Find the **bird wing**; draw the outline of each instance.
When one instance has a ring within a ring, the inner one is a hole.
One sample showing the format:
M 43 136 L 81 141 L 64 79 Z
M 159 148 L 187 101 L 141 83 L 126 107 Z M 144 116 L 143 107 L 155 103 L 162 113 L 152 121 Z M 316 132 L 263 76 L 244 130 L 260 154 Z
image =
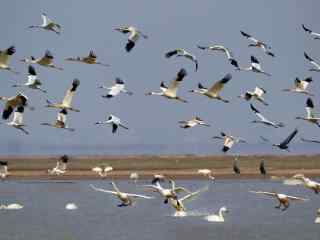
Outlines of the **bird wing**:
M 178 50 L 176 49 L 171 51 L 170 51 L 165 54 L 165 57 L 168 58 L 172 57 L 173 56 L 178 54 Z
M 68 89 L 62 102 L 62 104 L 67 106 L 71 106 L 72 101 L 73 97 L 75 94 L 77 88 L 80 84 L 80 81 L 78 79 L 74 79 L 72 85 L 73 86 L 69 89 Z
M 189 193 L 190 193 L 192 192 L 187 189 L 183 187 L 175 187 L 173 188 L 176 193 L 184 192 Z
M 255 95 L 260 97 L 267 92 L 266 91 L 266 90 L 260 87 L 255 87 L 254 92 Z
M 292 196 L 287 195 L 287 197 L 289 200 L 298 201 L 308 201 L 309 199 L 302 198 L 298 197 Z
M 257 191 L 250 191 L 248 192 L 262 195 L 272 196 L 273 197 L 277 195 L 277 193 L 271 192 Z
M 312 30 L 311 30 L 304 26 L 306 25 L 302 24 L 302 26 L 303 30 L 310 34 L 312 33 Z
M 252 67 L 257 69 L 257 70 L 261 71 L 261 67 L 260 63 L 256 57 L 252 56 L 251 57 L 251 65 Z
M 242 31 L 240 31 L 243 36 L 252 41 L 256 43 L 259 42 L 259 41 L 250 35 Z
M 154 197 L 143 195 L 128 193 L 126 193 L 128 196 L 136 198 L 152 199 L 154 199 Z
M 13 122 L 18 125 L 22 125 L 23 123 L 23 116 L 24 108 L 23 106 L 19 106 L 15 112 L 14 111 Z
M 312 59 L 305 51 L 304 54 L 304 55 L 307 60 L 313 65 L 317 68 L 320 69 L 320 64 L 319 64 Z
M 103 189 L 102 188 L 98 188 L 91 184 L 90 183 L 90 187 L 96 191 L 107 193 L 110 193 L 114 195 L 117 195 L 117 192 Z
M 251 103 L 250 106 L 251 109 L 254 113 L 260 120 L 266 122 L 270 122 L 254 107 Z
M 208 191 L 209 187 L 209 185 L 208 185 L 204 186 L 205 187 L 199 189 L 196 191 L 189 194 L 185 196 L 180 199 L 178 199 L 182 202 L 189 202 L 195 200 L 199 195 L 200 194 L 204 192 Z
M 307 118 L 314 118 L 314 114 L 313 112 L 314 106 L 313 102 L 311 98 L 308 98 L 306 102 L 306 108 L 307 114 Z
M 208 91 L 209 92 L 213 94 L 217 94 L 222 90 L 224 86 L 232 77 L 232 76 L 229 72 L 224 78 L 214 84 Z
M 15 48 L 16 47 L 13 46 L 9 47 L 9 48 L 5 50 L 1 50 L 0 53 L 0 64 L 8 66 L 6 65 L 8 65 L 12 55 L 15 53 Z
M 118 129 L 118 125 L 114 123 L 112 125 L 112 133 L 115 133 L 117 130 Z
M 47 50 L 45 53 L 45 55 L 38 60 L 37 63 L 43 65 L 51 65 L 53 62 L 53 56 L 50 51 Z
M 290 142 L 295 136 L 298 132 L 298 129 L 295 129 L 281 144 L 279 145 L 288 145 Z
M 123 84 L 116 84 L 114 85 L 110 88 L 110 92 L 109 90 L 108 95 L 116 96 L 117 95 L 120 93 L 122 88 L 123 88 Z
M 172 80 L 169 85 L 168 89 L 165 91 L 169 91 L 175 94 L 177 93 L 177 91 L 178 87 L 183 80 L 183 79 L 187 74 L 186 70 L 185 69 L 181 69 L 176 76 L 175 79 Z
M 305 80 L 300 81 L 300 88 L 304 90 L 306 90 L 309 84 L 313 81 L 312 78 L 313 77 L 309 77 L 307 78 L 303 79 Z
M 41 14 L 41 16 L 43 23 L 43 24 L 41 25 L 46 26 L 50 23 L 52 22 L 45 14 Z

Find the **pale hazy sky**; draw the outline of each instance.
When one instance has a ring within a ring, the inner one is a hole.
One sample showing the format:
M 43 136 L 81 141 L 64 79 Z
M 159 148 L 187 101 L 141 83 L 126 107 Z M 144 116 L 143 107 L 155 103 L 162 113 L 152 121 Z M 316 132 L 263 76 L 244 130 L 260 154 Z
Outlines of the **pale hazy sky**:
M 27 65 L 21 64 L 18 60 L 31 55 L 41 56 L 47 48 L 55 57 L 56 65 L 61 66 L 66 70 L 61 71 L 35 66 L 44 88 L 48 89 L 48 95 L 30 90 L 23 90 L 30 98 L 30 104 L 36 107 L 35 112 L 25 111 L 25 121 L 31 134 L 26 136 L 15 130 L 1 125 L 0 154 L 28 153 L 27 146 L 39 146 L 39 152 L 50 152 L 50 146 L 56 146 L 55 152 L 59 152 L 60 144 L 81 146 L 94 149 L 99 146 L 98 150 L 89 153 L 108 153 L 102 149 L 117 145 L 117 152 L 128 152 L 128 147 L 143 144 L 199 144 L 207 143 L 213 146 L 208 152 L 216 153 L 220 148 L 221 143 L 210 140 L 211 136 L 218 134 L 221 130 L 246 139 L 251 143 L 257 143 L 259 134 L 267 137 L 278 143 L 296 127 L 300 128 L 300 136 L 312 138 L 320 138 L 320 128 L 294 119 L 297 115 L 304 115 L 306 96 L 284 93 L 280 90 L 292 86 L 295 77 L 305 78 L 312 75 L 314 81 L 310 86 L 315 95 L 313 99 L 318 113 L 320 108 L 319 95 L 319 74 L 308 72 L 309 66 L 302 55 L 305 50 L 314 58 L 320 59 L 320 41 L 314 40 L 302 30 L 301 23 L 320 33 L 320 22 L 317 18 L 320 2 L 315 0 L 311 1 L 288 0 L 278 1 L 189 1 L 141 1 L 80 1 L 76 0 L 66 1 L 25 1 L 11 0 L 2 3 L 0 18 L 1 35 L 0 48 L 4 49 L 14 44 L 17 50 L 12 60 L 12 67 L 22 73 L 16 76 L 4 71 L 0 72 L 1 89 L 0 95 L 12 96 L 18 90 L 11 87 L 13 83 L 26 81 Z M 77 129 L 74 133 L 52 128 L 40 126 L 40 122 L 55 121 L 57 111 L 44 108 L 46 98 L 60 101 L 74 78 L 80 78 L 81 84 L 73 101 L 74 106 L 81 109 L 80 113 L 69 112 L 68 125 Z M 270 78 L 249 72 L 236 72 L 222 54 L 210 55 L 196 48 L 197 44 L 207 45 L 211 43 L 220 43 L 231 49 L 241 66 L 247 66 L 251 55 L 255 56 L 261 61 L 263 69 L 273 74 Z M 275 129 L 249 123 L 255 118 L 249 108 L 249 103 L 237 98 L 240 93 L 253 89 L 257 84 L 269 91 L 265 97 L 270 106 L 266 107 L 258 103 L 254 104 L 268 119 L 285 122 L 286 127 L 282 129 Z M 188 74 L 179 90 L 179 95 L 188 100 L 188 105 L 155 96 L 148 97 L 143 94 L 151 90 L 158 90 L 161 81 L 169 82 L 181 67 L 186 69 Z M 229 105 L 187 92 L 200 82 L 207 86 L 220 79 L 228 72 L 232 73 L 233 77 L 221 94 L 232 101 Z M 134 25 L 150 37 L 146 40 L 141 39 L 131 53 L 125 52 L 126 36 L 112 29 L 122 25 Z M 104 83 L 111 85 L 116 76 L 124 80 L 128 89 L 134 92 L 133 96 L 121 95 L 113 99 L 104 99 L 100 96 L 105 93 L 96 87 Z M 110 112 L 120 117 L 124 123 L 130 127 L 129 131 L 122 129 L 114 136 L 109 127 L 94 126 L 95 121 L 103 120 Z M 276 57 L 272 58 L 264 54 L 261 50 L 247 47 L 248 41 L 240 35 L 240 30 L 247 32 L 270 44 Z M 165 52 L 181 46 L 196 55 L 199 61 L 199 70 L 195 74 L 193 63 L 185 59 L 168 59 L 164 57 Z M 66 62 L 63 58 L 75 56 L 86 56 L 91 49 L 95 51 L 100 61 L 111 64 L 110 68 Z M 59 36 L 52 32 L 26 28 L 30 25 L 41 23 L 42 11 L 62 26 L 62 34 Z M 185 130 L 178 127 L 178 121 L 190 118 L 196 114 L 211 124 L 211 128 L 196 128 Z M 31 153 L 38 152 L 36 147 Z

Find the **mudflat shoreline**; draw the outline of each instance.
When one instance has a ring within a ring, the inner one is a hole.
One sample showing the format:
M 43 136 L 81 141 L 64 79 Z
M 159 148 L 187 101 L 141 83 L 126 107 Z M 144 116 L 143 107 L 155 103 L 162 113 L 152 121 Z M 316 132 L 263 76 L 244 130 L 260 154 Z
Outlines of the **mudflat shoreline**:
M 159 156 L 155 155 L 111 156 L 74 156 L 70 155 L 67 172 L 62 176 L 49 176 L 46 171 L 55 166 L 56 162 L 60 156 L 0 156 L 0 161 L 8 161 L 10 175 L 7 179 L 22 179 L 31 180 L 35 179 L 58 180 L 96 179 L 101 178 L 91 171 L 92 167 L 103 164 L 112 166 L 114 170 L 109 174 L 107 178 L 113 178 L 128 179 L 131 172 L 137 172 L 142 179 L 149 178 L 154 174 L 163 174 L 170 177 L 178 179 L 204 179 L 204 177 L 198 174 L 197 170 L 203 168 L 211 169 L 215 177 L 223 179 L 232 178 L 266 178 L 260 174 L 259 169 L 260 162 L 263 158 L 269 176 L 291 176 L 297 173 L 301 173 L 311 177 L 320 177 L 320 155 L 260 155 L 238 156 L 241 174 L 237 175 L 233 173 L 232 166 L 235 156 L 208 156 L 186 155 L 165 155 Z

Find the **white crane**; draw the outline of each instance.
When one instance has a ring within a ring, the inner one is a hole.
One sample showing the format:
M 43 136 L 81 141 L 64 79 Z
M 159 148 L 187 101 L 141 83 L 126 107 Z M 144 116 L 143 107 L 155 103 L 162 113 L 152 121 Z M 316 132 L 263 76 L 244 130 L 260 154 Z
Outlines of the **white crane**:
M 19 105 L 14 113 L 14 115 L 12 121 L 5 123 L 7 125 L 15 128 L 22 131 L 23 132 L 28 135 L 29 133 L 28 131 L 23 128 L 27 126 L 23 123 L 23 119 L 24 107 Z M 1 122 L 0 124 L 2 124 Z
M 242 36 L 243 36 L 249 40 L 253 42 L 253 44 L 249 44 L 248 47 L 257 47 L 263 50 L 264 53 L 270 56 L 275 57 L 274 53 L 273 53 L 270 51 L 271 47 L 269 46 L 264 42 L 257 39 L 246 33 L 242 31 L 240 31 Z
M 26 87 L 31 89 L 38 90 L 44 93 L 46 93 L 48 92 L 40 87 L 42 84 L 40 80 L 38 79 L 37 74 L 34 67 L 30 65 L 29 64 L 28 71 L 27 82 L 21 85 L 17 84 L 11 86 L 14 87 Z
M 144 195 L 129 193 L 123 192 L 119 190 L 119 189 L 114 182 L 111 182 L 111 183 L 113 187 L 114 191 L 102 189 L 103 188 L 98 188 L 91 184 L 90 186 L 93 190 L 97 191 L 111 194 L 117 197 L 121 202 L 122 203 L 117 206 L 119 207 L 123 207 L 130 206 L 134 204 L 136 198 L 151 199 L 153 199 L 153 197 L 146 196 Z
M 303 24 L 302 23 L 302 27 L 304 31 L 314 37 L 315 40 L 320 40 L 320 33 L 317 33 L 308 28 Z
M 188 128 L 194 127 L 197 126 L 197 125 L 210 127 L 210 125 L 208 124 L 203 120 L 197 116 L 195 116 L 195 117 L 189 120 L 185 121 L 179 121 L 180 125 L 181 123 L 180 127 L 185 129 Z
M 131 172 L 129 176 L 130 179 L 134 181 L 134 183 L 138 183 L 137 182 L 139 178 L 139 174 L 136 172 Z
M 290 205 L 290 201 L 307 201 L 310 199 L 307 199 L 299 197 L 292 196 L 280 193 L 273 192 L 255 191 L 249 191 L 250 193 L 254 193 L 256 194 L 269 196 L 274 198 L 278 200 L 279 202 L 279 206 L 278 204 L 275 208 L 281 209 L 281 206 L 283 206 L 282 211 L 283 211 L 287 210 Z
M 187 101 L 177 96 L 177 91 L 179 86 L 183 80 L 187 75 L 187 73 L 185 69 L 181 69 L 177 74 L 176 76 L 171 82 L 169 86 L 166 86 L 164 82 L 161 82 L 160 86 L 161 92 L 149 92 L 145 94 L 148 95 L 156 95 L 165 97 L 169 99 L 172 99 L 186 103 Z
M 319 124 L 320 118 L 315 116 L 313 109 L 314 109 L 314 105 L 312 99 L 310 98 L 308 98 L 306 102 L 306 109 L 307 115 L 308 116 L 304 117 L 299 116 L 295 118 L 299 120 L 304 120 L 308 122 L 312 123 L 320 127 L 320 122 Z
M 165 198 L 164 203 L 167 204 L 169 200 L 169 199 L 173 199 L 177 200 L 178 198 L 177 194 L 181 192 L 185 192 L 189 194 L 191 193 L 190 191 L 183 187 L 176 187 L 175 183 L 173 180 L 169 180 L 169 181 L 171 184 L 171 188 L 163 188 L 160 183 L 158 179 L 157 181 L 153 181 L 154 184 L 150 185 L 145 185 L 143 186 L 154 191 L 158 192 L 161 196 Z
M 20 61 L 29 64 L 38 64 L 42 66 L 52 68 L 54 69 L 63 70 L 63 68 L 55 66 L 53 62 L 54 58 L 52 54 L 49 50 L 46 50 L 44 56 L 37 58 L 36 58 L 32 56 L 31 57 L 30 59 L 26 58 Z
M 230 136 L 232 135 L 227 135 L 223 132 L 220 133 L 221 136 L 215 136 L 211 138 L 216 139 L 223 139 L 224 141 L 222 150 L 225 154 L 235 143 L 245 143 L 247 142 L 243 139 L 238 137 Z
M 230 211 L 227 209 L 228 208 L 224 206 L 220 208 L 218 214 L 212 214 L 205 217 L 204 219 L 208 221 L 209 222 L 225 222 L 224 215 L 224 213 L 226 213 Z
M 79 57 L 79 56 L 74 58 L 74 57 L 67 58 L 64 60 L 69 61 L 84 63 L 93 65 L 94 64 L 103 66 L 108 67 L 111 65 L 103 63 L 97 61 L 97 56 L 92 49 L 89 53 L 89 55 L 84 57 Z
M 6 161 L 0 161 L 0 175 L 1 179 L 5 179 L 8 175 L 10 175 L 9 171 L 8 170 L 8 162 Z
M 44 107 L 60 109 L 64 109 L 77 112 L 80 112 L 80 110 L 72 107 L 72 101 L 77 89 L 80 84 L 80 82 L 78 79 L 74 79 L 72 83 L 72 86 L 68 89 L 62 102 L 60 103 L 52 103 L 51 101 L 47 100 L 47 105 Z
M 227 58 L 231 65 L 232 65 L 237 69 L 239 69 L 239 66 L 237 60 L 235 60 L 235 59 L 232 52 L 227 48 L 222 45 L 218 44 L 213 44 L 209 46 L 200 46 L 198 45 L 197 47 L 202 50 L 206 50 L 212 52 L 221 52 L 225 54 Z
M 262 70 L 260 63 L 256 57 L 252 56 L 251 57 L 251 64 L 250 66 L 245 68 L 241 67 L 237 70 L 244 71 L 251 71 L 257 73 L 263 74 L 270 77 L 272 75 Z
M 275 128 L 284 127 L 284 124 L 280 122 L 276 123 L 277 122 L 273 122 L 264 117 L 251 103 L 250 106 L 251 109 L 254 113 L 259 119 L 260 120 L 255 120 L 251 122 L 256 123 L 261 123 L 267 126 L 271 126 Z
M 267 106 L 269 104 L 264 100 L 263 95 L 267 93 L 268 92 L 264 89 L 260 87 L 256 86 L 254 90 L 255 91 L 246 91 L 246 93 L 242 94 L 239 96 L 237 97 L 245 99 L 246 101 L 250 101 L 252 99 L 256 100 L 262 103 Z
M 95 123 L 96 125 L 107 124 L 111 125 L 112 127 L 112 132 L 113 134 L 116 133 L 117 130 L 119 126 L 123 128 L 128 130 L 129 128 L 122 124 L 120 118 L 117 117 L 111 114 L 110 114 L 107 119 L 106 121 L 100 121 Z
M 108 173 L 112 171 L 113 171 L 113 167 L 106 165 L 98 165 L 100 166 L 93 167 L 92 170 L 94 172 L 99 175 L 99 176 L 103 178 L 107 177 Z
M 202 95 L 206 96 L 211 99 L 216 99 L 222 101 L 226 103 L 229 103 L 229 100 L 223 99 L 220 95 L 220 93 L 223 89 L 225 84 L 229 82 L 231 80 L 232 76 L 230 73 L 228 73 L 219 81 L 218 81 L 212 85 L 209 89 L 204 87 L 200 82 L 198 85 L 198 89 L 196 90 L 192 90 L 188 91 L 191 92 Z
M 15 46 L 10 46 L 10 47 L 4 50 L 0 50 L 0 69 L 7 70 L 15 74 L 17 74 L 19 73 L 11 69 L 11 67 L 9 67 L 9 64 L 13 54 L 16 52 Z
M 136 44 L 140 37 L 141 36 L 145 39 L 149 38 L 148 37 L 148 36 L 144 34 L 139 30 L 135 27 L 131 26 L 123 26 L 113 29 L 117 31 L 118 31 L 124 34 L 130 33 L 129 38 L 128 36 L 128 41 L 125 47 L 126 51 L 129 52 L 131 51 Z
M 6 120 L 10 117 L 11 113 L 13 112 L 15 108 L 20 106 L 27 107 L 28 105 L 28 97 L 25 95 L 19 92 L 16 96 L 10 97 L 8 97 L 0 96 L 0 100 L 7 102 L 5 104 L 5 105 L 4 109 L 2 113 L 2 118 Z M 30 106 L 30 110 L 33 110 L 32 106 L 31 108 Z
M 320 72 L 320 64 L 317 62 L 312 58 L 305 52 L 304 51 L 304 56 L 307 61 L 309 61 L 309 63 L 314 67 L 310 69 L 308 70 L 311 71 Z
M 57 162 L 55 167 L 52 169 L 48 169 L 48 174 L 51 175 L 57 175 L 57 176 L 65 174 L 67 169 L 67 165 L 69 160 L 69 157 L 66 155 L 64 155 L 60 157 Z
M 129 95 L 132 95 L 133 93 L 127 90 L 126 90 L 124 81 L 122 79 L 118 78 L 115 79 L 115 84 L 112 86 L 111 87 L 105 86 L 104 85 L 99 87 L 100 88 L 109 90 L 107 91 L 109 92 L 105 95 L 102 95 L 102 97 L 107 98 L 112 98 L 116 96 L 122 92 L 123 93 L 125 93 Z
M 28 27 L 31 28 L 38 28 L 50 31 L 52 31 L 59 35 L 61 32 L 61 26 L 58 24 L 54 22 L 49 18 L 48 18 L 47 14 L 43 13 L 41 15 L 42 20 L 42 24 L 40 25 L 33 25 Z
M 169 58 L 173 56 L 180 57 L 185 57 L 187 59 L 192 60 L 190 61 L 194 62 L 195 66 L 195 71 L 199 70 L 198 69 L 198 62 L 195 56 L 190 53 L 184 49 L 182 48 L 179 48 L 175 49 L 166 53 L 165 56 L 167 58 Z
M 309 85 L 313 80 L 312 81 L 312 77 L 308 77 L 302 80 L 301 80 L 298 78 L 296 78 L 294 82 L 295 86 L 293 88 L 287 89 L 283 89 L 283 91 L 285 91 L 297 93 L 302 93 L 310 96 L 314 96 L 314 95 L 310 93 L 307 89 Z
M 66 125 L 67 118 L 67 114 L 68 114 L 66 109 L 62 109 L 58 114 L 57 119 L 55 122 L 51 123 L 41 123 L 41 125 L 46 126 L 48 126 L 60 129 L 64 129 L 72 132 L 76 130 L 73 128 L 68 127 L 67 123 Z
M 202 175 L 206 177 L 208 177 L 208 179 L 213 180 L 215 180 L 215 176 L 214 178 L 212 170 L 208 169 L 199 169 L 198 168 L 197 173 Z

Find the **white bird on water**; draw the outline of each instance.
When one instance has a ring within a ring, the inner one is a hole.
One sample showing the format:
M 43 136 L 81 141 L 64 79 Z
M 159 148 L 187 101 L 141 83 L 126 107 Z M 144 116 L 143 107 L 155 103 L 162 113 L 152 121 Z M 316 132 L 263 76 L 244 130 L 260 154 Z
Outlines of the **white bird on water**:
M 36 58 L 32 56 L 31 57 L 30 59 L 26 58 L 21 60 L 21 62 L 24 62 L 30 64 L 38 64 L 42 66 L 51 68 L 61 70 L 63 70 L 63 68 L 55 66 L 53 62 L 54 58 L 52 54 L 49 50 L 46 50 L 44 56 L 37 58 Z
M 314 37 L 315 40 L 320 40 L 320 33 L 317 33 L 308 28 L 303 24 L 302 23 L 302 27 L 304 31 Z
M 34 67 L 30 65 L 29 64 L 28 71 L 27 82 L 21 85 L 17 84 L 11 86 L 14 87 L 26 87 L 31 89 L 38 90 L 44 93 L 46 93 L 48 92 L 40 87 L 42 84 L 40 80 L 38 79 L 37 74 Z
M 80 112 L 80 110 L 73 108 L 71 104 L 72 104 L 72 101 L 77 89 L 80 84 L 80 82 L 78 79 L 74 79 L 72 83 L 72 86 L 68 89 L 62 102 L 63 103 L 52 103 L 51 101 L 47 100 L 47 104 L 48 103 L 45 107 L 52 108 L 60 109 L 64 109 L 77 112 Z
M 14 115 L 12 121 L 5 123 L 7 125 L 15 128 L 19 130 L 28 135 L 29 133 L 28 131 L 23 128 L 27 126 L 23 123 L 23 118 L 24 108 L 23 106 L 19 106 L 14 113 Z M 0 124 L 2 124 L 1 122 Z
M 257 73 L 263 74 L 270 77 L 272 75 L 262 70 L 260 63 L 256 57 L 252 56 L 251 57 L 251 64 L 250 66 L 245 68 L 241 67 L 237 70 L 244 71 L 251 71 Z
M 103 165 L 103 164 L 99 166 L 97 166 L 92 168 L 92 171 L 98 174 L 99 176 L 103 178 L 107 177 L 108 173 L 112 171 L 113 171 L 113 167 L 107 165 Z
M 298 78 L 296 78 L 294 82 L 295 86 L 293 88 L 287 89 L 283 89 L 283 91 L 299 93 L 302 93 L 310 96 L 314 96 L 314 95 L 310 93 L 307 89 L 309 85 L 313 80 L 312 81 L 312 77 L 308 77 L 302 80 L 301 80 Z
M 117 197 L 121 202 L 122 203 L 117 206 L 119 207 L 123 207 L 130 206 L 134 204 L 136 198 L 151 199 L 153 199 L 153 197 L 151 197 L 143 195 L 135 194 L 131 193 L 121 192 L 114 182 L 111 182 L 111 183 L 113 187 L 114 191 L 102 189 L 103 188 L 98 188 L 91 184 L 90 186 L 93 190 L 97 191 L 111 194 Z
M 145 39 L 149 38 L 148 37 L 148 36 L 144 34 L 139 30 L 135 27 L 131 26 L 122 26 L 114 29 L 114 30 L 118 31 L 124 34 L 130 33 L 129 38 L 128 36 L 128 41 L 125 47 L 126 51 L 129 52 L 133 49 L 140 37 L 141 36 Z
M 166 53 L 165 56 L 167 58 L 169 58 L 173 56 L 180 57 L 185 57 L 187 59 L 192 60 L 190 61 L 194 62 L 195 66 L 195 71 L 199 70 L 198 69 L 198 62 L 195 56 L 185 50 L 186 49 L 180 48 L 176 48 L 178 49 L 175 49 Z
M 79 62 L 81 63 L 92 64 L 90 65 L 94 64 L 103 66 L 107 67 L 111 65 L 103 63 L 97 61 L 97 56 L 92 49 L 89 53 L 89 55 L 84 57 L 76 57 L 74 58 L 72 57 L 64 59 L 67 61 Z
M 320 127 L 320 122 L 319 124 L 320 118 L 318 117 L 316 117 L 313 110 L 314 110 L 314 106 L 313 102 L 311 98 L 308 98 L 306 102 L 306 109 L 307 115 L 308 116 L 304 117 L 299 116 L 295 118 L 299 120 L 304 120 L 308 122 L 312 123 Z
M 67 123 L 66 125 L 67 118 L 67 114 L 68 114 L 66 109 L 62 109 L 58 114 L 57 119 L 55 122 L 51 123 L 41 123 L 41 125 L 46 126 L 55 127 L 53 128 L 63 129 L 71 131 L 75 131 L 75 129 L 73 128 L 68 127 Z
M 242 36 L 246 37 L 249 40 L 253 42 L 253 44 L 249 44 L 248 47 L 257 47 L 263 50 L 264 53 L 270 56 L 275 57 L 275 55 L 270 51 L 271 47 L 269 46 L 264 42 L 257 39 L 246 33 L 242 31 L 240 31 Z
M 186 128 L 190 128 L 194 127 L 198 125 L 203 126 L 210 127 L 210 125 L 208 124 L 203 120 L 197 116 L 189 120 L 185 121 L 186 120 L 180 121 L 178 122 L 181 124 L 180 127 L 186 129 Z
M 18 74 L 18 72 L 16 72 L 9 67 L 9 64 L 13 54 L 17 51 L 16 50 L 14 46 L 10 46 L 10 47 L 4 50 L 0 50 L 0 69 L 7 70 L 15 74 Z
M 252 99 L 256 100 L 262 103 L 267 106 L 269 104 L 264 100 L 263 96 L 267 91 L 263 88 L 256 86 L 253 92 L 249 91 L 246 91 L 246 93 L 239 96 L 237 97 L 245 99 L 246 101 L 250 101 Z
M 206 96 L 211 99 L 216 99 L 222 101 L 226 103 L 229 103 L 229 100 L 223 99 L 220 95 L 220 93 L 224 87 L 224 85 L 228 83 L 232 78 L 232 74 L 228 73 L 223 78 L 212 85 L 209 89 L 204 87 L 200 82 L 198 85 L 198 89 L 194 90 L 190 90 L 189 92 L 191 92 L 202 95 Z
M 187 73 L 185 69 L 181 69 L 177 74 L 175 78 L 171 81 L 170 85 L 167 87 L 164 82 L 161 82 L 160 86 L 161 92 L 149 92 L 145 94 L 148 95 L 156 95 L 165 97 L 169 99 L 172 99 L 180 101 L 186 103 L 187 101 L 177 96 L 177 91 L 179 86 L 183 80 L 187 75 Z
M 256 123 L 261 123 L 267 126 L 271 126 L 275 128 L 284 127 L 284 124 L 280 122 L 276 123 L 277 122 L 273 122 L 264 117 L 251 103 L 250 105 L 251 109 L 254 113 L 259 119 L 260 120 L 255 120 L 251 122 Z
M 111 114 L 110 114 L 106 121 L 100 121 L 95 123 L 96 125 L 107 124 L 108 124 L 112 126 L 112 133 L 116 133 L 117 130 L 119 126 L 123 128 L 128 130 L 129 128 L 122 124 L 120 118 L 117 117 Z
M 202 175 L 206 177 L 208 177 L 208 179 L 213 180 L 215 180 L 215 176 L 214 178 L 212 170 L 208 169 L 199 169 L 198 168 L 197 173 Z
M 220 208 L 218 214 L 212 214 L 205 217 L 204 219 L 208 221 L 209 222 L 225 222 L 224 216 L 224 212 L 225 213 L 229 212 L 227 208 L 224 206 Z
M 61 26 L 58 24 L 52 21 L 47 15 L 48 14 L 42 13 L 41 16 L 42 20 L 42 24 L 40 25 L 33 25 L 28 27 L 31 28 L 38 28 L 46 30 L 55 32 L 56 34 L 60 34 L 61 32 Z
M 132 95 L 133 93 L 127 90 L 126 90 L 124 81 L 122 79 L 118 78 L 115 79 L 115 84 L 112 86 L 111 87 L 105 86 L 104 85 L 99 87 L 100 88 L 109 90 L 107 91 L 109 92 L 105 95 L 102 95 L 102 97 L 107 98 L 112 98 L 118 95 L 122 92 L 123 93 L 125 93 L 129 95 Z

